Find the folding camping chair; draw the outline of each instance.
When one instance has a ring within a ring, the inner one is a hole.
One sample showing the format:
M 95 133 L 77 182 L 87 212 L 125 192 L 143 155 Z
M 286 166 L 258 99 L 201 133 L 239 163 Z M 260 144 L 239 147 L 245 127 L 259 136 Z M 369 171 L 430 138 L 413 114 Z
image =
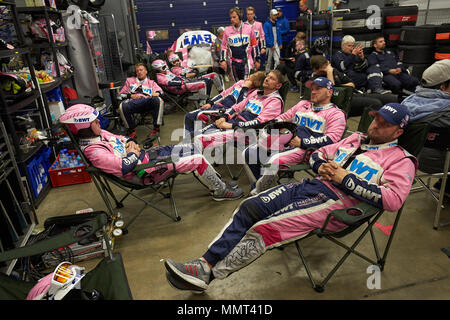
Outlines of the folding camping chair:
M 112 218 L 120 221 L 116 212 L 115 213 L 110 196 L 115 203 L 117 209 L 124 208 L 123 202 L 130 196 L 143 202 L 143 205 L 126 224 L 122 226 L 122 222 L 119 227 L 124 235 L 128 232 L 128 228 L 141 213 L 148 207 L 152 208 L 175 221 L 180 221 L 181 217 L 178 215 L 178 211 L 173 194 L 174 183 L 178 173 L 174 164 L 170 156 L 161 160 L 138 165 L 132 170 L 136 175 L 141 175 L 144 169 L 151 168 L 161 168 L 162 171 L 170 164 L 174 170 L 161 181 L 157 183 L 146 184 L 142 178 L 138 182 L 126 180 L 122 178 L 105 172 L 93 166 L 90 162 L 84 155 L 77 140 L 71 132 L 64 126 L 66 131 L 69 136 L 72 143 L 86 165 L 86 171 L 89 172 L 94 182 L 99 193 L 106 205 L 109 213 Z M 155 198 L 159 194 L 164 198 L 169 199 L 172 209 L 172 214 L 168 213 L 153 203 Z M 110 184 L 115 185 L 127 193 L 119 200 L 112 189 Z M 151 199 L 146 199 L 135 192 L 139 190 L 147 190 L 152 192 Z M 169 188 L 168 193 L 162 190 L 167 187 Z M 114 236 L 121 236 L 120 231 L 119 233 Z
M 286 99 L 290 84 L 287 80 L 283 82 L 282 86 L 278 91 L 283 101 L 283 106 L 285 105 Z M 233 180 L 238 180 L 244 168 L 242 164 L 237 174 L 233 174 L 229 165 L 230 164 L 226 164 L 226 167 L 230 176 Z M 238 157 L 239 157 L 241 153 L 244 150 L 238 150 Z M 238 149 L 238 146 L 236 142 L 235 144 L 235 148 Z M 282 114 L 284 111 L 284 107 L 281 112 Z M 264 80 L 260 83 L 262 87 L 262 83 Z
M 193 110 L 200 107 L 199 101 L 203 100 L 207 100 L 209 98 L 207 95 L 203 95 L 196 92 L 185 92 L 182 94 L 175 94 L 170 92 L 166 90 L 161 86 L 164 92 L 161 97 L 165 103 L 170 102 L 174 104 L 178 108 L 185 113 L 189 112 L 186 108 L 190 102 L 194 104 Z M 165 53 L 157 56 L 153 56 L 150 60 L 148 64 L 148 78 L 156 82 L 157 80 L 156 71 L 152 68 L 151 64 L 154 60 L 158 59 L 162 59 L 168 63 L 167 54 Z M 176 52 L 180 57 L 181 59 L 181 53 Z
M 27 245 L 23 247 L 8 250 L 0 253 L 0 263 L 10 261 L 31 257 L 35 257 L 54 250 L 59 250 L 70 245 L 87 239 L 100 232 L 102 235 L 107 248 L 105 257 L 100 261 L 94 269 L 88 272 L 81 280 L 81 290 L 91 292 L 94 288 L 101 293 L 105 300 L 132 300 L 132 295 L 129 286 L 121 255 L 112 251 L 111 238 L 108 231 L 109 217 L 105 212 L 99 211 L 87 214 L 85 221 L 73 226 L 62 232 Z M 37 282 L 37 280 L 17 280 L 8 273 L 0 273 L 0 300 L 25 300 L 29 292 Z M 82 261 L 74 263 L 82 267 Z M 15 269 L 21 272 L 26 270 Z
M 373 227 L 385 211 L 363 202 L 355 206 L 345 209 L 335 210 L 329 213 L 322 227 L 314 230 L 301 239 L 295 241 L 295 245 L 314 290 L 318 292 L 323 292 L 326 284 L 334 274 L 343 264 L 350 254 L 354 254 L 372 264 L 378 266 L 383 272 L 389 250 L 405 204 L 397 211 L 394 224 L 382 255 L 380 253 Z M 346 252 L 320 284 L 316 283 L 313 277 L 306 259 L 300 246 L 300 242 L 314 235 L 327 239 L 345 249 Z M 417 156 L 424 144 L 428 133 L 428 124 L 413 123 L 408 126 L 403 134 L 399 139 L 399 145 L 403 146 L 411 155 Z M 375 260 L 355 249 L 370 231 L 374 251 L 376 256 Z M 329 220 L 333 217 L 349 226 L 343 230 L 336 232 L 326 231 Z M 364 224 L 367 224 L 361 232 L 356 240 L 349 246 L 337 239 L 347 235 L 360 229 Z M 367 107 L 363 113 L 358 130 L 364 132 L 367 130 L 372 118 L 369 114 L 369 110 Z
M 448 180 L 449 169 L 450 165 L 450 143 L 448 139 L 449 135 L 449 128 L 433 128 L 433 132 L 429 134 L 425 146 L 445 152 L 445 158 L 443 172 L 438 173 L 432 172 L 428 172 L 417 174 L 415 178 L 415 182 L 419 182 L 420 186 L 412 188 L 411 192 L 415 192 L 424 190 L 428 192 L 437 204 L 433 225 L 433 229 L 437 230 L 439 226 L 444 226 L 450 224 L 450 221 L 440 223 L 440 217 L 442 209 L 444 209 L 445 188 Z M 431 189 L 430 184 L 430 178 L 441 178 L 441 187 L 438 194 Z M 423 181 L 427 178 L 427 182 Z

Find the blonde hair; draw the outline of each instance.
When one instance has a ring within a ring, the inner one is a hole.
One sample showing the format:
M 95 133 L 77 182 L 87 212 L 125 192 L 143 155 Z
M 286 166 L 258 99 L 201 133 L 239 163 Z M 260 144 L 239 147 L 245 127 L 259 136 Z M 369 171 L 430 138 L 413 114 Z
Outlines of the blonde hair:
M 251 11 L 255 12 L 255 11 L 254 7 L 250 6 L 246 8 L 246 11 Z

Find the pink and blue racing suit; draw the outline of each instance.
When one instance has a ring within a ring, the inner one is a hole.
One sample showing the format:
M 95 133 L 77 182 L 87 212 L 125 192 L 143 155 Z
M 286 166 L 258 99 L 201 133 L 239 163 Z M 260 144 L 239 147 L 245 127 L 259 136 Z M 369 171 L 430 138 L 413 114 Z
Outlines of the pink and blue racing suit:
M 186 92 L 198 92 L 204 95 L 209 95 L 212 86 L 208 86 L 204 79 L 200 79 L 188 80 L 176 75 L 169 71 L 166 71 L 166 73 L 160 72 L 157 73 L 157 83 L 169 92 L 178 95 L 184 94 Z
M 256 91 L 255 89 L 251 89 L 243 86 L 245 81 L 244 80 L 240 80 L 232 86 L 214 97 L 206 102 L 212 105 L 209 109 L 199 109 L 186 113 L 185 118 L 185 124 L 184 128 L 186 136 L 189 131 L 190 135 L 194 134 L 194 125 L 196 120 L 200 120 L 208 124 L 209 120 L 208 114 L 217 114 L 219 110 L 226 111 L 234 105 L 238 103 L 247 98 L 248 95 Z M 195 134 L 199 134 L 198 130 Z
M 85 139 L 80 139 L 80 143 L 83 153 L 93 166 L 103 171 L 136 183 L 143 183 L 147 184 L 160 182 L 168 176 L 175 170 L 180 173 L 188 173 L 192 172 L 199 181 L 211 190 L 223 190 L 226 186 L 212 166 L 208 162 L 201 153 L 196 150 L 192 144 L 183 144 L 153 147 L 147 151 L 141 150 L 139 157 L 134 153 L 126 151 L 126 143 L 134 140 L 125 136 L 115 135 L 105 130 L 101 130 L 101 135 L 93 138 Z M 137 165 L 152 162 L 156 162 L 171 157 L 172 163 L 164 164 L 160 166 L 144 169 L 147 174 L 144 178 L 140 178 L 132 171 Z
M 136 77 L 129 77 L 119 92 L 120 96 L 125 99 L 119 106 L 119 113 L 127 128 L 134 129 L 136 126 L 135 122 L 133 118 L 133 114 L 138 113 L 142 114 L 148 112 L 152 115 L 154 127 L 162 124 L 164 106 L 164 102 L 160 97 L 152 96 L 152 93 L 158 93 L 162 94 L 163 90 L 159 87 L 157 83 L 147 78 L 140 80 Z M 136 99 L 131 99 L 131 94 L 136 94 L 144 98 Z
M 259 62 L 259 50 L 256 36 L 251 25 L 242 22 L 238 29 L 231 25 L 225 28 L 224 34 L 223 36 L 220 61 L 227 61 L 232 76 L 235 82 L 247 78 L 255 60 Z
M 268 250 L 299 239 L 306 236 L 311 231 L 322 226 L 329 212 L 338 209 L 347 208 L 363 201 L 388 211 L 399 210 L 408 196 L 417 167 L 417 160 L 394 141 L 381 145 L 368 145 L 367 136 L 358 132 L 336 143 L 322 147 L 311 155 L 310 164 L 316 173 L 320 165 L 327 161 L 334 161 L 344 167 L 349 172 L 341 184 L 323 180 L 319 178 L 276 186 L 243 201 L 235 210 L 227 225 L 212 242 L 203 256 L 213 267 L 212 271 L 215 278 L 223 278 L 251 263 Z M 343 230 L 347 226 L 332 217 L 326 230 L 335 231 Z
M 224 89 L 224 84 L 222 79 L 218 73 L 213 72 L 198 76 L 198 70 L 187 67 L 181 67 L 175 66 L 171 68 L 171 72 L 177 76 L 184 78 L 188 80 L 200 79 L 204 79 L 209 87 L 210 86 L 211 86 L 210 82 L 213 81 L 212 82 L 216 88 L 219 93 L 223 91 Z M 195 77 L 191 78 L 187 78 L 187 74 L 189 74 L 190 73 L 195 73 L 196 75 Z
M 317 149 L 323 146 L 338 142 L 342 137 L 345 131 L 346 125 L 346 118 L 345 113 L 334 104 L 319 105 L 315 105 L 306 100 L 302 100 L 286 112 L 277 117 L 276 120 L 281 121 L 285 121 L 294 123 L 298 126 L 296 134 L 301 140 L 301 147 L 289 147 L 285 149 L 284 145 L 288 143 L 292 137 L 292 133 L 278 145 L 267 148 L 267 141 L 260 141 L 260 143 L 249 146 L 243 153 L 246 163 L 245 167 L 251 183 L 255 183 L 255 192 L 258 193 L 267 189 L 274 183 L 278 169 L 280 164 L 298 164 L 309 160 L 307 149 Z M 282 140 L 281 136 L 276 135 L 271 135 L 269 140 L 273 141 L 278 138 Z M 272 166 L 265 168 L 261 168 L 261 164 L 269 164 Z
M 277 90 L 265 96 L 263 91 L 256 90 L 246 98 L 246 99 L 235 105 L 227 112 L 223 115 L 234 128 L 229 130 L 220 129 L 214 124 L 207 126 L 203 129 L 202 134 L 194 136 L 194 143 L 199 150 L 220 146 L 236 139 L 240 142 L 247 143 L 245 134 L 243 131 L 247 129 L 255 129 L 261 127 L 261 125 L 275 118 L 280 115 L 284 108 L 284 102 Z

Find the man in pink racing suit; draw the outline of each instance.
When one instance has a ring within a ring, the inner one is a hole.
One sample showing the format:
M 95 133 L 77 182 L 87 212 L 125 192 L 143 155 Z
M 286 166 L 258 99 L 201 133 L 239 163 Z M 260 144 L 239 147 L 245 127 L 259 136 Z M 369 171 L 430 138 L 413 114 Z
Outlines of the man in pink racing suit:
M 277 91 L 281 88 L 283 81 L 283 75 L 277 70 L 272 70 L 265 78 L 263 85 L 264 90 L 257 90 L 256 94 L 249 95 L 246 99 L 235 105 L 213 124 L 207 126 L 203 129 L 202 134 L 194 136 L 194 143 L 199 150 L 221 146 L 234 139 L 238 139 L 239 144 L 241 135 L 245 139 L 243 131 L 247 129 L 252 129 L 261 127 L 265 123 L 274 119 L 282 113 L 284 106 L 284 101 Z
M 256 95 L 257 90 L 265 76 L 265 72 L 257 72 L 252 74 L 245 80 L 241 80 L 234 84 L 223 92 L 208 100 L 206 104 L 202 105 L 199 109 L 186 113 L 185 118 L 185 124 L 184 128 L 185 132 L 185 137 L 190 141 L 193 135 L 200 133 L 199 129 L 194 133 L 195 121 L 199 120 L 207 124 L 211 121 L 208 115 L 216 114 L 217 115 L 219 111 L 226 111 L 236 104 L 237 104 L 251 95 Z
M 204 157 L 191 144 L 179 145 L 157 146 L 146 151 L 141 149 L 134 139 L 124 136 L 116 135 L 101 129 L 98 118 L 98 112 L 88 105 L 78 104 L 68 108 L 58 121 L 66 124 L 68 128 L 77 138 L 83 153 L 93 166 L 103 171 L 128 180 L 147 184 L 160 182 L 175 170 L 180 173 L 193 173 L 198 180 L 209 189 L 213 199 L 217 201 L 238 199 L 243 195 L 242 189 L 237 188 L 237 184 L 224 182 Z M 150 168 L 144 169 L 137 173 L 132 170 L 138 165 L 160 161 L 171 157 L 171 162 Z
M 123 121 L 125 126 L 128 130 L 127 134 L 131 137 L 135 137 L 136 135 L 135 129 L 136 125 L 132 114 L 149 112 L 152 116 L 153 120 L 153 130 L 150 134 L 150 136 L 154 134 L 159 133 L 163 118 L 164 102 L 160 96 L 164 91 L 153 81 L 147 77 L 148 72 L 147 67 L 144 63 L 138 63 L 135 65 L 136 77 L 128 77 L 125 83 L 119 93 L 122 99 L 126 99 L 119 104 L 119 113 Z
M 172 73 L 169 69 L 165 61 L 158 59 L 152 62 L 152 68 L 157 71 L 157 83 L 169 92 L 178 95 L 180 95 L 186 92 L 197 92 L 203 95 L 210 96 L 211 86 L 212 86 L 210 81 L 208 82 L 209 79 L 196 79 L 190 80 L 186 78 L 183 78 Z
M 213 279 L 223 279 L 232 273 L 246 266 L 270 249 L 300 239 L 313 230 L 322 226 L 329 212 L 336 209 L 347 208 L 361 202 L 365 202 L 388 211 L 395 211 L 401 208 L 409 193 L 417 167 L 417 159 L 397 144 L 397 139 L 402 133 L 409 120 L 407 108 L 397 103 L 389 103 L 377 111 L 371 111 L 375 117 L 369 127 L 367 134 L 357 132 L 337 143 L 324 146 L 313 153 L 310 159 L 311 168 L 320 176 L 315 179 L 281 185 L 244 200 L 235 211 L 227 224 L 209 246 L 203 257 L 184 263 L 179 263 L 167 258 L 165 262 L 169 280 L 177 289 L 200 291 L 206 290 Z M 345 224 L 331 217 L 326 230 L 337 231 L 346 228 Z
M 220 62 L 221 68 L 227 71 L 229 67 L 231 68 L 230 73 L 235 82 L 245 79 L 249 74 L 251 69 L 255 66 L 255 70 L 259 70 L 259 59 L 260 54 L 256 36 L 251 25 L 247 24 L 242 21 L 241 10 L 238 8 L 233 8 L 229 10 L 231 25 L 225 28 L 222 43 Z
M 247 21 L 245 23 L 251 25 L 256 37 L 258 43 L 258 47 L 260 52 L 260 66 L 263 62 L 262 63 L 262 59 L 265 55 L 266 49 L 265 34 L 263 28 L 263 24 L 260 22 L 255 20 L 256 16 L 255 13 L 255 9 L 250 6 L 246 8 Z M 257 69 L 255 68 L 255 70 L 259 70 Z
M 333 83 L 325 77 L 319 77 L 312 81 L 308 81 L 305 85 L 311 89 L 311 101 L 303 100 L 284 113 L 277 117 L 275 121 L 283 121 L 295 123 L 297 127 L 294 137 L 290 132 L 287 137 L 283 137 L 283 134 L 276 135 L 272 135 L 262 138 L 260 133 L 260 140 L 258 144 L 251 145 L 242 153 L 247 162 L 245 166 L 250 182 L 255 185 L 251 194 L 256 194 L 267 189 L 273 185 L 280 164 L 298 164 L 309 160 L 307 152 L 308 149 L 317 149 L 323 146 L 338 142 L 342 137 L 344 133 L 346 125 L 346 117 L 344 112 L 331 102 L 334 89 Z M 272 165 L 266 168 L 261 168 L 261 164 Z M 267 144 L 278 140 L 275 146 Z M 285 149 L 284 145 L 289 143 L 289 147 Z
M 197 69 L 187 67 L 183 67 L 180 60 L 178 55 L 175 53 L 173 53 L 168 56 L 169 63 L 172 67 L 170 68 L 171 72 L 177 76 L 182 77 L 189 79 L 204 79 L 213 83 L 219 93 L 221 93 L 224 89 L 224 84 L 222 79 L 218 73 L 213 72 L 198 76 L 200 75 Z M 210 85 L 208 81 L 207 84 Z

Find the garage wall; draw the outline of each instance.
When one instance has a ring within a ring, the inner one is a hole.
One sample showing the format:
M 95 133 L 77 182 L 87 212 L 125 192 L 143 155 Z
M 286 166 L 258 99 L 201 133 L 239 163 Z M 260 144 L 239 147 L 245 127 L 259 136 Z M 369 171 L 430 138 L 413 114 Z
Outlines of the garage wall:
M 180 29 L 187 28 L 199 28 L 202 30 L 213 31 L 213 27 L 226 26 L 230 24 L 229 16 L 228 12 L 230 8 L 238 6 L 244 9 L 244 20 L 246 20 L 245 13 L 245 8 L 252 5 L 255 9 L 257 20 L 262 22 L 267 19 L 269 9 L 265 0 L 164 0 L 135 0 L 135 4 L 137 8 L 136 16 L 138 25 L 140 26 L 139 37 L 144 49 L 146 48 L 146 30 L 152 30 L 165 29 L 169 31 L 169 40 L 157 40 L 149 42 L 154 52 L 162 52 L 168 48 L 180 35 Z

